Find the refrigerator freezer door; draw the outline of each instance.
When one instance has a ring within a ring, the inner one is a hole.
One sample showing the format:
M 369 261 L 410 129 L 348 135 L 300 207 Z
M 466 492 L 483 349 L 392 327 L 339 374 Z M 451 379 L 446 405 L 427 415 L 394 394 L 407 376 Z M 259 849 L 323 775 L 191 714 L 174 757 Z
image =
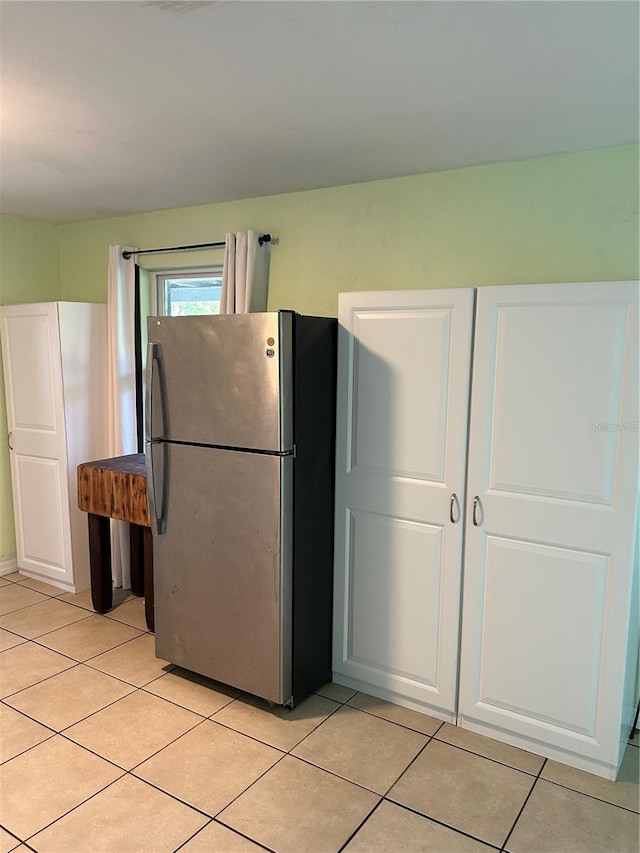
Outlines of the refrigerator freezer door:
M 165 444 L 166 532 L 154 538 L 155 615 L 156 651 L 158 657 L 282 705 L 291 699 L 291 544 L 289 538 L 291 507 L 293 458 L 196 446 Z M 155 444 L 153 450 L 161 457 L 161 445 Z
M 149 374 L 152 378 L 152 398 L 148 439 L 164 438 L 173 441 L 272 451 L 289 451 L 292 446 L 292 330 L 293 316 L 289 311 L 239 315 L 168 317 L 148 317 L 148 337 L 155 356 Z

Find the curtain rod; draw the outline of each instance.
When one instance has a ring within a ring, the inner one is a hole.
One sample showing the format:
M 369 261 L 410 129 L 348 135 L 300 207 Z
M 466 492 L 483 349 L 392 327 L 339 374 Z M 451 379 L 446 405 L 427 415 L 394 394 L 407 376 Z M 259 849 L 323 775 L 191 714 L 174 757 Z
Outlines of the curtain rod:
M 164 253 L 211 248 L 225 248 L 226 241 L 219 242 L 215 242 L 198 244 L 181 246 L 139 250 L 133 251 L 123 251 L 122 256 L 125 260 L 135 255 L 157 253 Z M 270 234 L 265 234 L 257 238 L 260 245 L 271 242 L 272 238 Z

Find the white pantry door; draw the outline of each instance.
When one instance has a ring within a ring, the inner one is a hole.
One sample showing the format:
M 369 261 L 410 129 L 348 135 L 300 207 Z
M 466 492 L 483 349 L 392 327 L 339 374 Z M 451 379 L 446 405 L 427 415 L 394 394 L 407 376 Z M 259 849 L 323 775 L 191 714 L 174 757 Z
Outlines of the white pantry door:
M 339 305 L 338 408 L 337 422 L 334 671 L 335 681 L 453 720 L 456 695 L 460 592 L 470 360 L 474 298 L 473 289 L 340 294 Z
M 479 288 L 478 294 L 470 426 L 459 723 L 477 731 L 499 731 L 499 738 L 536 751 L 543 742 L 548 755 L 607 776 L 618 760 L 627 638 L 637 607 L 631 593 L 638 464 L 638 282 L 611 282 L 599 284 L 538 285 Z
M 2 310 L 2 341 L 6 394 L 18 567 L 64 583 L 73 582 L 70 534 L 63 390 L 57 303 L 41 303 L 36 305 L 5 306 Z

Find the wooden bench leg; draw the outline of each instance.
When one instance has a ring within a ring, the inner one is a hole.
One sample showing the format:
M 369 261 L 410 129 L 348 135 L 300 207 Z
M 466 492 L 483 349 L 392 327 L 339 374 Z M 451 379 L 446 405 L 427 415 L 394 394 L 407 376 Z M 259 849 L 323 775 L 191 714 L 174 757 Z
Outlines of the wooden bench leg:
M 99 613 L 104 613 L 111 609 L 113 603 L 110 536 L 110 518 L 89 513 L 88 518 L 91 583 L 92 602 L 95 610 Z
M 130 560 L 131 590 L 133 595 L 139 596 L 143 596 L 145 592 L 144 561 L 144 542 L 143 533 L 145 528 L 133 523 L 129 525 L 130 535 Z
M 145 598 L 145 616 L 148 629 L 153 632 L 155 627 L 154 616 L 154 588 L 153 565 L 153 541 L 152 532 L 150 527 L 142 528 L 144 578 Z

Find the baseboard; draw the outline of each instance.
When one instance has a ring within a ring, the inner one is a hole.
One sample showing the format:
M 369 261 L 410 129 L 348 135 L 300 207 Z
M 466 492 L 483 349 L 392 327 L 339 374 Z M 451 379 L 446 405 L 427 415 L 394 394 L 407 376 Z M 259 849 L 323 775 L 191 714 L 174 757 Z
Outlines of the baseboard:
M 0 562 L 0 576 L 7 575 L 17 571 L 17 559 L 18 558 L 14 557 Z

